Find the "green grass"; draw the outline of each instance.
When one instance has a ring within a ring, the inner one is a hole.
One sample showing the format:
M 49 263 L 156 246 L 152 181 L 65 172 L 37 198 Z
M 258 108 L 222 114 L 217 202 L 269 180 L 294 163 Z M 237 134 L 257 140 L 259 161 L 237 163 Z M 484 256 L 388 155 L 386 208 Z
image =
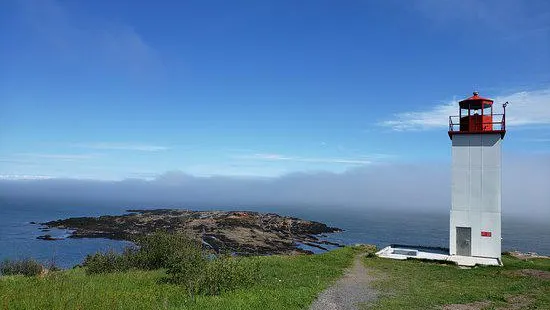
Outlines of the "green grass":
M 350 265 L 354 257 L 360 250 L 356 248 L 347 247 L 319 255 L 277 256 L 244 258 L 252 264 L 259 259 L 260 265 L 260 279 L 253 285 L 246 289 L 224 292 L 216 296 L 196 296 L 193 301 L 182 286 L 166 283 L 164 270 L 148 271 L 134 271 L 87 275 L 83 269 L 76 269 L 52 273 L 43 277 L 6 276 L 0 278 L 0 309 L 216 309 L 303 309 L 309 306 L 318 293 L 343 274 L 344 269 Z
M 343 274 L 344 269 L 350 265 L 355 255 L 367 249 L 348 247 L 318 255 L 252 257 L 243 259 L 244 263 L 252 266 L 259 262 L 261 267 L 259 280 L 250 287 L 226 292 L 213 296 L 198 295 L 191 299 L 183 286 L 167 283 L 165 270 L 145 271 L 136 270 L 125 272 L 87 275 L 83 268 L 51 273 L 45 276 L 0 276 L 0 309 L 307 309 L 317 295 Z M 534 269 L 550 272 L 550 259 L 519 260 L 509 256 L 503 256 L 505 267 L 481 267 L 470 269 L 460 269 L 455 266 L 411 260 L 401 261 L 371 257 L 364 258 L 365 265 L 378 278 L 373 284 L 381 293 L 380 297 L 369 309 L 437 309 L 446 304 L 464 304 L 479 301 L 489 301 L 488 310 L 507 305 L 510 297 L 522 296 L 526 302 L 521 309 L 550 309 L 550 281 L 534 277 L 514 275 L 514 271 L 522 269 Z
M 525 297 L 526 305 L 520 309 L 550 309 L 550 281 L 534 277 L 514 275 L 513 271 L 521 269 L 534 269 L 546 271 L 550 271 L 550 259 L 533 259 L 524 261 L 508 256 L 503 257 L 504 267 L 481 267 L 470 269 L 461 269 L 453 265 L 445 265 L 414 260 L 400 261 L 378 258 L 365 258 L 365 264 L 378 278 L 374 285 L 382 292 L 381 297 L 375 304 L 364 308 L 371 309 L 437 309 L 446 304 L 464 304 L 479 301 L 487 301 L 491 303 L 485 308 L 492 309 L 507 305 L 509 297 L 520 296 Z

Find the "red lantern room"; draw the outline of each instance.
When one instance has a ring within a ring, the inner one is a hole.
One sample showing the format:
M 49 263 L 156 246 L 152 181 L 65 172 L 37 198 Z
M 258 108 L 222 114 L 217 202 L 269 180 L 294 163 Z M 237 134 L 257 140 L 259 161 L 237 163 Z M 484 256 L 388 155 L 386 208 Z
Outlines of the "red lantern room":
M 504 111 L 502 114 L 497 114 L 493 113 L 493 100 L 479 96 L 479 92 L 474 92 L 472 96 L 459 102 L 459 116 L 449 116 L 449 135 L 451 139 L 454 134 L 473 134 L 496 133 L 500 133 L 503 138 L 505 134 L 505 110 L 506 104 L 503 105 Z

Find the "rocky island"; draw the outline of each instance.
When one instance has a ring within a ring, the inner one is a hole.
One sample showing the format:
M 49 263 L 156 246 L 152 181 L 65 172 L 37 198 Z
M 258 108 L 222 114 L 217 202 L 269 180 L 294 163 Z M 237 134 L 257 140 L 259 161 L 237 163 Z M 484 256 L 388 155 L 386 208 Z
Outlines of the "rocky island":
M 64 219 L 42 223 L 47 228 L 56 228 L 73 230 L 69 238 L 104 238 L 133 241 L 140 237 L 160 230 L 163 231 L 184 233 L 190 237 L 200 241 L 204 246 L 217 252 L 228 251 L 241 255 L 293 254 L 313 252 L 299 248 L 302 244 L 326 250 L 323 245 L 340 246 L 335 243 L 320 239 L 320 234 L 338 232 L 342 230 L 321 223 L 292 217 L 282 216 L 272 213 L 263 213 L 247 211 L 201 211 L 162 209 L 154 210 L 128 210 L 129 213 L 117 216 L 79 217 Z

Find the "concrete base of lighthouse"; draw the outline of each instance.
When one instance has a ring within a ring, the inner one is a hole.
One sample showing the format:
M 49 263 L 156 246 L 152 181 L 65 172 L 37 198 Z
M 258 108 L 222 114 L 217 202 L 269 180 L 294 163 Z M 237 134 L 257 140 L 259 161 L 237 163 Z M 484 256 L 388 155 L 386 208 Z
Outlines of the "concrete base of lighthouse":
M 469 256 L 449 255 L 448 250 L 445 251 L 437 248 L 421 247 L 398 245 L 391 245 L 384 248 L 375 254 L 379 257 L 401 260 L 412 259 L 429 260 L 441 262 L 452 262 L 460 266 L 473 267 L 477 265 L 494 266 L 502 266 L 502 262 L 498 258 L 477 257 Z
M 500 259 L 494 258 L 480 257 L 466 256 L 450 255 L 448 259 L 446 260 L 454 262 L 458 265 L 461 266 L 473 266 L 478 265 L 497 266 L 501 266 L 503 265 Z

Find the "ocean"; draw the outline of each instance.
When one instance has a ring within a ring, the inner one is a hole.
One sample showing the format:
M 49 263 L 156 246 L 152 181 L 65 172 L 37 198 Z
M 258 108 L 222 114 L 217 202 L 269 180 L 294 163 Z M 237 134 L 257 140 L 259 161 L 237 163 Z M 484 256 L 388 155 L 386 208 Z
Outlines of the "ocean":
M 0 260 L 7 259 L 33 258 L 47 264 L 52 262 L 63 268 L 69 268 L 82 262 L 86 255 L 99 251 L 114 250 L 119 251 L 132 243 L 105 239 L 76 239 L 66 238 L 62 240 L 50 241 L 40 240 L 35 237 L 46 234 L 58 237 L 66 237 L 71 233 L 65 230 L 53 229 L 48 232 L 41 231 L 41 226 L 30 222 L 39 223 L 64 218 L 80 216 L 94 216 L 123 214 L 127 209 L 138 208 L 154 209 L 159 208 L 182 208 L 196 210 L 218 209 L 223 210 L 246 210 L 277 213 L 325 223 L 330 226 L 341 228 L 344 232 L 328 235 L 328 240 L 344 244 L 366 243 L 384 246 L 392 243 L 441 247 L 448 247 L 449 212 L 421 212 L 417 211 L 363 210 L 341 207 L 326 209 L 307 207 L 294 208 L 280 207 L 238 208 L 229 207 L 203 208 L 195 206 L 157 205 L 124 202 L 88 201 L 79 201 L 0 198 Z M 502 225 L 503 251 L 514 250 L 550 255 L 550 226 L 548 221 L 523 219 L 504 216 Z

